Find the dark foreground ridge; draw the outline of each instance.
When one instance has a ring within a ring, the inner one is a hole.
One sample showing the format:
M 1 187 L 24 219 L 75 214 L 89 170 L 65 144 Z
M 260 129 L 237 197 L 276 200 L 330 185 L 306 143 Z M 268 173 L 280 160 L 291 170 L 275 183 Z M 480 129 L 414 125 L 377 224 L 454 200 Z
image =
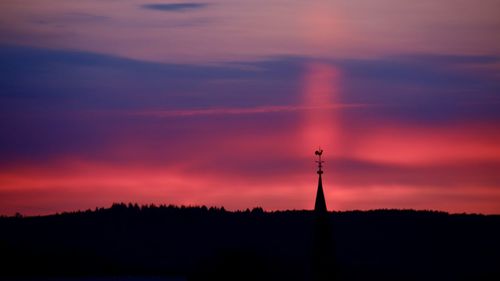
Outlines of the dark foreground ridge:
M 293 211 L 265 212 L 260 208 L 230 213 L 222 208 L 160 206 L 146 206 L 114 204 L 111 208 L 38 217 L 0 217 L 0 279 L 95 276 L 180 276 L 188 280 L 311 280 L 315 216 L 313 211 Z M 327 213 L 327 220 L 331 228 L 335 274 L 328 280 L 500 280 L 500 216 L 449 214 L 441 212 L 404 210 L 378 210 Z

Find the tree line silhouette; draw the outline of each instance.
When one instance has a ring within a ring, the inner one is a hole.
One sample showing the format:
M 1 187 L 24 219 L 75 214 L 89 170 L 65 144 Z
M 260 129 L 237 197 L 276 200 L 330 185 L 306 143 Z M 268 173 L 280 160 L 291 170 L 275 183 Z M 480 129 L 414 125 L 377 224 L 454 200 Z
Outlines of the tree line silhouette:
M 0 277 L 101 276 L 182 276 L 189 280 L 311 280 L 314 271 L 315 215 L 312 211 L 283 211 L 267 212 L 260 208 L 229 212 L 223 208 L 201 206 L 147 205 L 117 203 L 108 208 L 64 213 L 46 216 L 24 217 L 20 214 L 10 217 L 0 217 Z M 334 261 L 335 280 L 500 280 L 500 215 L 459 214 L 431 211 L 399 210 L 374 210 L 368 211 L 330 212 L 325 215 L 332 244 L 331 251 Z

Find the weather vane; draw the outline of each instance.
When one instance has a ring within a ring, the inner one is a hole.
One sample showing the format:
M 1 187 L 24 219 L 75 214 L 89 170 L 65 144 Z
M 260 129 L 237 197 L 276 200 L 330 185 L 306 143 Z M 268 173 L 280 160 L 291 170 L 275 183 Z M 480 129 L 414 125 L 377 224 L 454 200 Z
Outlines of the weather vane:
M 321 158 L 323 151 L 321 148 L 320 146 L 319 149 L 315 151 L 315 155 L 319 156 L 318 157 L 318 160 L 315 162 L 318 163 L 318 170 L 317 172 L 320 176 L 323 173 L 322 168 L 322 163 L 324 163 L 325 162 L 321 160 Z

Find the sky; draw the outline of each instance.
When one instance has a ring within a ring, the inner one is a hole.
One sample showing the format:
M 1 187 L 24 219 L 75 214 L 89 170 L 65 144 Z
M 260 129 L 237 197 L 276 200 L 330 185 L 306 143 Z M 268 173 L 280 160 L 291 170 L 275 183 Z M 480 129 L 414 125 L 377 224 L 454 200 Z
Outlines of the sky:
M 39 215 L 109 206 L 114 202 L 222 206 L 232 211 L 260 206 L 267 210 L 313 209 L 317 180 L 314 151 L 320 146 L 324 151 L 323 185 L 329 210 L 363 210 L 383 208 L 428 209 L 459 213 L 500 214 L 500 16 L 500 0 L 467 1 L 463 0 L 355 0 L 351 1 L 255 0 L 179 1 L 99 0 L 1 0 L 0 5 L 0 215 Z

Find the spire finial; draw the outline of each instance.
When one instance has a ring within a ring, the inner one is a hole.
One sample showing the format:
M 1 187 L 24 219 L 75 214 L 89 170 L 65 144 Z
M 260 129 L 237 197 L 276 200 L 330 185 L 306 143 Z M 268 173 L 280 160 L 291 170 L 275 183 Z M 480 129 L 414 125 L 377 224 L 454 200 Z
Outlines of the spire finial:
M 320 146 L 319 149 L 315 151 L 315 155 L 319 156 L 318 157 L 318 160 L 315 162 L 318 163 L 318 170 L 317 172 L 320 176 L 323 173 L 322 168 L 322 163 L 324 163 L 325 162 L 321 160 L 321 158 L 323 151 L 321 148 Z
M 318 156 L 318 160 L 315 162 L 318 163 L 318 167 L 317 174 L 319 175 L 318 180 L 318 185 L 315 203 L 315 211 L 320 214 L 323 214 L 327 212 L 327 210 L 325 198 L 323 190 L 322 181 L 322 173 L 323 175 L 322 166 L 323 162 L 321 158 L 323 151 L 320 146 L 320 148 L 319 149 L 315 151 L 315 155 Z

